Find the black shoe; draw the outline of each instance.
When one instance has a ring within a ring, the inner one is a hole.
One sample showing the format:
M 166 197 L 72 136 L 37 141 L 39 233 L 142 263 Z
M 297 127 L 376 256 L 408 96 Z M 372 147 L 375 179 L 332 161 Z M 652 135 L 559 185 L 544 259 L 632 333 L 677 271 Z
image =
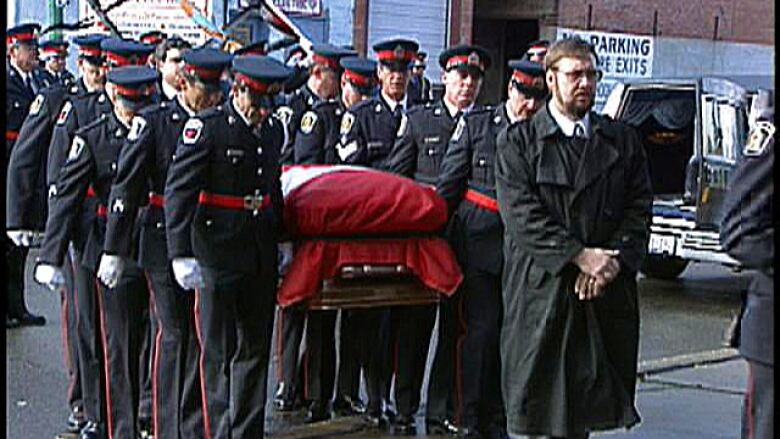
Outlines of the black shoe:
M 461 429 L 458 427 L 450 420 L 446 418 L 442 420 L 436 419 L 430 419 L 426 420 L 426 433 L 430 435 L 448 435 L 457 436 L 461 435 Z
M 386 415 L 380 411 L 371 410 L 367 412 L 364 416 L 364 422 L 370 427 L 382 429 L 386 427 L 389 423 Z
M 461 427 L 458 436 L 459 438 L 466 439 L 483 439 L 483 437 L 475 428 L 465 427 Z
M 8 329 L 17 328 L 21 325 L 19 319 L 15 317 L 6 316 L 6 328 Z
M 138 419 L 138 433 L 139 439 L 154 439 L 154 432 L 152 420 L 147 418 L 145 419 Z
M 45 325 L 46 321 L 45 317 L 38 315 L 33 314 L 29 312 L 26 312 L 19 316 L 15 316 L 16 320 L 17 318 L 20 326 L 41 326 Z
M 274 398 L 274 406 L 277 411 L 284 412 L 292 411 L 295 407 L 295 403 L 292 388 L 284 382 L 280 382 L 277 387 Z
M 348 416 L 361 415 L 366 413 L 366 407 L 360 399 L 347 396 L 339 396 L 334 401 L 332 407 L 334 413 L 338 416 Z
M 331 418 L 327 402 L 317 400 L 319 401 L 314 401 L 310 404 L 309 409 L 305 418 L 304 422 L 308 424 L 328 420 Z
M 86 425 L 87 421 L 82 407 L 78 406 L 74 406 L 71 410 L 71 412 L 67 419 L 67 432 L 74 433 L 78 434 Z
M 390 433 L 395 436 L 416 435 L 416 429 L 415 425 L 414 418 L 401 415 L 397 415 L 394 420 L 390 426 Z
M 105 435 L 100 425 L 90 420 L 84 427 L 81 431 L 79 435 L 79 439 L 105 439 Z

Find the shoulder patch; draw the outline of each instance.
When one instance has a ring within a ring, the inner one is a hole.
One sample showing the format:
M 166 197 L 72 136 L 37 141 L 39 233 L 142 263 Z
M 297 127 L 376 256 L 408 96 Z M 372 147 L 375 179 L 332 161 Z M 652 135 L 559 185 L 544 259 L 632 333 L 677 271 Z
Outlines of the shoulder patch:
M 186 123 L 183 129 L 182 133 L 183 143 L 188 146 L 197 142 L 201 134 L 203 127 L 203 123 L 200 119 L 194 118 L 190 118 Z
M 312 111 L 307 111 L 304 115 L 301 121 L 300 129 L 303 134 L 310 134 L 312 131 L 317 121 L 317 117 L 316 113 Z
M 402 137 L 404 134 L 406 130 L 408 123 L 408 116 L 404 113 L 403 112 L 399 125 L 398 130 L 396 134 L 396 137 Z
M 42 94 L 38 94 L 35 99 L 31 104 L 29 110 L 29 115 L 36 115 L 39 113 L 45 98 Z
M 68 162 L 72 161 L 79 157 L 85 145 L 85 142 L 83 138 L 77 135 L 75 135 L 72 144 L 67 157 Z
M 354 123 L 355 117 L 352 113 L 346 112 L 343 116 L 341 122 L 340 130 L 340 134 L 344 135 L 349 133 Z
M 287 106 L 280 106 L 275 112 L 277 116 L 285 125 L 289 125 L 290 122 L 294 113 L 291 107 Z
M 131 128 L 128 134 L 127 139 L 131 141 L 135 141 L 138 137 L 140 133 L 145 127 L 147 125 L 147 121 L 143 117 L 137 116 L 132 119 L 132 123 Z
M 66 121 L 69 114 L 72 108 L 72 105 L 70 101 L 66 101 L 63 106 L 59 114 L 56 124 L 58 125 L 62 125 Z
M 451 139 L 452 142 L 458 142 L 465 128 L 466 124 L 465 118 L 461 117 L 459 120 L 457 125 L 452 134 Z
M 755 127 L 751 132 L 747 142 L 743 150 L 743 155 L 746 156 L 753 157 L 762 155 L 765 151 L 770 141 L 773 137 L 775 132 L 775 126 L 771 122 L 765 121 L 757 121 Z

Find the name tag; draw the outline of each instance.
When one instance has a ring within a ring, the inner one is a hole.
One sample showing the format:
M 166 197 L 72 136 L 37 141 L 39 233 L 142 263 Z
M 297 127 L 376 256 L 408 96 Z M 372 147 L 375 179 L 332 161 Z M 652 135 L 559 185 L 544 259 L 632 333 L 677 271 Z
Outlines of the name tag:
M 439 143 L 441 140 L 440 136 L 437 136 L 433 137 L 425 137 L 424 139 L 424 143 L 427 144 Z
M 374 141 L 376 142 L 369 142 L 367 143 L 367 147 L 368 149 L 381 148 L 384 144 L 384 143 L 380 141 L 378 142 Z

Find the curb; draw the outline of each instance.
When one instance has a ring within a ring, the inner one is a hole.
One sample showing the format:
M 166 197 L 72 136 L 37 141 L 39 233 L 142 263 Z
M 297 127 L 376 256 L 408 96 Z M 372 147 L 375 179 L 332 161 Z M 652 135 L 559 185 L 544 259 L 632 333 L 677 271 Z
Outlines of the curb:
M 719 349 L 679 355 L 652 360 L 640 361 L 638 367 L 637 374 L 640 380 L 652 375 L 679 369 L 697 366 L 707 364 L 723 362 L 739 358 L 741 358 L 737 349 L 729 348 L 723 348 Z

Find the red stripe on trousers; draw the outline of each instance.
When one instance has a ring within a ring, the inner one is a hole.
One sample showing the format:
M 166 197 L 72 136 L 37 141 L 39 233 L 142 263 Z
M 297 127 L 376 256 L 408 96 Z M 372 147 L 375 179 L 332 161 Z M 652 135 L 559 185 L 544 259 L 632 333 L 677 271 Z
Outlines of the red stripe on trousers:
M 153 315 L 149 317 L 157 319 L 157 330 L 155 336 L 155 349 L 153 354 L 152 381 L 152 413 L 154 431 L 159 433 L 158 422 L 158 397 L 159 393 L 158 388 L 159 361 L 160 353 L 161 338 L 163 330 L 161 320 L 157 311 L 156 302 L 156 296 L 149 274 L 144 272 L 150 294 L 150 309 Z
M 74 375 L 78 373 L 78 371 L 74 371 L 73 365 L 70 356 L 68 339 L 69 340 L 68 326 L 67 323 L 68 309 L 67 292 L 64 287 L 61 291 L 61 298 L 62 302 L 61 311 L 61 334 L 63 349 L 63 354 L 66 368 L 69 375 L 69 381 L 67 393 L 69 397 L 73 392 L 75 381 Z
M 200 290 L 196 288 L 195 291 L 195 300 L 194 309 L 196 334 L 200 346 L 199 359 L 200 382 L 203 416 L 205 439 L 211 439 L 212 437 L 207 405 L 207 395 L 205 385 L 204 363 L 205 347 L 202 336 L 200 324 L 200 313 L 199 309 L 200 303 Z
M 101 331 L 101 337 L 103 342 L 104 364 L 106 388 L 107 421 L 108 427 L 108 435 L 109 439 L 113 439 L 113 419 L 111 397 L 109 356 L 106 331 L 105 326 L 105 312 L 104 310 L 100 283 L 96 278 L 96 291 L 98 302 Z

